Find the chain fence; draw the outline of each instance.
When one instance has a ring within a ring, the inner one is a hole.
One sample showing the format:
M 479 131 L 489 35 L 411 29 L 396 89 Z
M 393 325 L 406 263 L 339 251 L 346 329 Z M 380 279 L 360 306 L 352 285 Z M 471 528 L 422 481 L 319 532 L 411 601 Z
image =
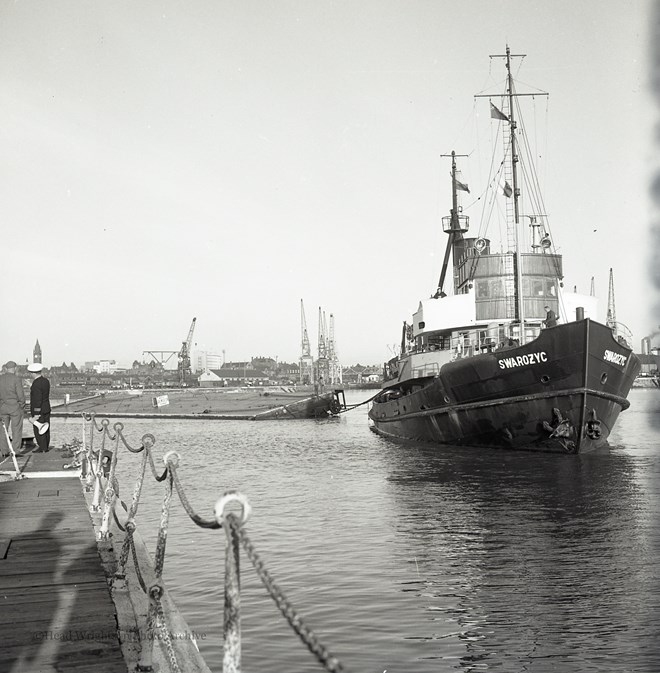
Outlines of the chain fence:
M 179 673 L 182 669 L 173 646 L 163 602 L 164 586 L 162 580 L 172 500 L 175 492 L 181 505 L 192 522 L 202 529 L 225 530 L 224 620 L 223 673 L 239 673 L 241 669 L 240 554 L 241 547 L 268 593 L 284 618 L 302 642 L 327 672 L 340 673 L 345 670 L 339 660 L 321 643 L 316 635 L 303 621 L 271 576 L 244 528 L 252 512 L 247 497 L 236 491 L 227 491 L 214 505 L 214 518 L 204 518 L 194 509 L 178 475 L 180 455 L 172 450 L 163 456 L 164 471 L 158 472 L 152 451 L 157 439 L 150 433 L 143 435 L 138 446 L 131 445 L 124 433 L 124 425 L 118 421 L 111 427 L 108 418 L 98 421 L 94 414 L 83 413 L 81 440 L 75 439 L 66 447 L 71 451 L 73 460 L 65 468 L 80 467 L 85 490 L 91 494 L 91 512 L 102 513 L 99 534 L 100 540 L 108 540 L 112 535 L 111 527 L 113 523 L 124 535 L 114 580 L 124 580 L 130 558 L 141 590 L 148 598 L 149 606 L 144 627 L 137 630 L 142 635 L 140 659 L 136 669 L 140 671 L 154 671 L 153 647 L 156 640 L 161 646 L 172 673 Z M 164 484 L 153 569 L 141 567 L 135 540 L 136 522 L 148 464 L 154 481 Z M 125 455 L 139 455 L 140 459 L 130 505 L 121 500 L 116 472 L 120 452 Z M 240 517 L 226 507 L 231 503 L 239 503 Z

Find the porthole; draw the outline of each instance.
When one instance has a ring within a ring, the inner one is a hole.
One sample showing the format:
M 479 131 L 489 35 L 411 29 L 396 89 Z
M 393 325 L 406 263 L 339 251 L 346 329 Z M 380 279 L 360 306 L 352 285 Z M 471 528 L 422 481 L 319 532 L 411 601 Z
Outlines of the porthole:
M 444 402 L 447 404 L 451 403 L 450 402 L 450 398 L 448 396 L 444 396 Z
M 550 379 L 551 378 L 547 375 L 543 375 L 540 380 L 541 380 L 542 383 L 545 384 L 549 383 Z
M 600 378 L 601 384 L 605 384 L 608 378 L 608 374 L 607 373 L 603 373 Z

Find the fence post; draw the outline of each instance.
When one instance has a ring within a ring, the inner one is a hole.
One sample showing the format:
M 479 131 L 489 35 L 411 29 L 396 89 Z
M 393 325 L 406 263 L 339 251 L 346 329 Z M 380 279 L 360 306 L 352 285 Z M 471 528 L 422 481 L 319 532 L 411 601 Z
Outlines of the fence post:
M 226 537 L 225 570 L 224 636 L 223 673 L 240 673 L 241 667 L 240 593 L 240 568 L 238 527 L 246 522 L 250 513 L 250 507 L 246 497 L 235 491 L 229 491 L 217 501 L 215 508 L 216 521 L 224 526 Z M 240 523 L 233 513 L 224 511 L 225 505 L 231 501 L 238 501 L 242 507 L 242 515 Z

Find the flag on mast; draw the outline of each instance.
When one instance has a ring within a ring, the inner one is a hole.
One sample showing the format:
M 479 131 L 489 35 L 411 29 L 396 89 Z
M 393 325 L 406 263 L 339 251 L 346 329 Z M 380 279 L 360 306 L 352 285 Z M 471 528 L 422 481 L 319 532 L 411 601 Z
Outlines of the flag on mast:
M 490 113 L 491 118 L 500 119 L 500 120 L 509 121 L 509 118 L 491 102 L 490 104 L 491 108 Z
M 468 193 L 470 193 L 470 191 L 467 184 L 465 183 L 460 182 L 459 180 L 455 180 L 456 189 L 464 191 Z
M 503 187 L 503 193 L 505 197 L 509 198 L 512 196 L 513 192 L 511 185 L 506 180 L 505 183 Z

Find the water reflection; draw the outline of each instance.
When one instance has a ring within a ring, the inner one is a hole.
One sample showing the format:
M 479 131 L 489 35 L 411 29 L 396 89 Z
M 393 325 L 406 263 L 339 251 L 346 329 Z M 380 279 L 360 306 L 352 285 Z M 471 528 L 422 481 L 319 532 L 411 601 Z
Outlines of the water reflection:
M 179 473 L 196 510 L 210 517 L 215 500 L 229 487 L 246 492 L 254 508 L 248 532 L 271 573 L 305 621 L 350 671 L 435 673 L 460 670 L 547 671 L 657 671 L 660 665 L 651 644 L 660 627 L 660 587 L 653 567 L 660 551 L 660 452 L 648 422 L 650 407 L 659 397 L 645 397 L 620 416 L 610 451 L 590 456 L 561 456 L 459 449 L 440 450 L 423 445 L 393 443 L 368 431 L 364 406 L 331 423 L 259 423 L 188 421 L 161 423 L 131 421 L 127 436 L 156 433 L 156 455 L 174 449 L 183 454 Z M 196 528 L 177 505 L 172 512 L 165 570 L 166 582 L 193 631 L 207 634 L 200 647 L 212 670 L 221 670 L 224 536 Z M 254 671 L 286 670 L 294 673 L 315 670 L 314 661 L 283 620 L 244 558 L 242 571 L 243 669 Z M 139 513 L 141 531 L 153 551 L 163 490 L 148 481 Z M 121 458 L 123 497 L 132 494 L 130 458 Z
M 658 536 L 657 528 L 648 529 L 648 497 L 640 486 L 635 459 L 617 450 L 582 456 L 543 456 L 518 453 L 457 449 L 439 451 L 429 446 L 411 446 L 388 450 L 390 482 L 402 511 L 398 531 L 414 554 L 421 578 L 418 591 L 438 604 L 427 610 L 428 639 L 443 639 L 439 657 L 450 639 L 455 643 L 451 653 L 462 669 L 473 670 L 496 664 L 508 670 L 550 670 L 586 670 L 596 660 L 603 671 L 603 658 L 613 650 L 645 666 L 656 655 L 644 651 L 654 632 L 643 615 L 658 614 L 658 596 L 650 542 Z M 455 632 L 443 632 L 450 623 L 456 624 Z

